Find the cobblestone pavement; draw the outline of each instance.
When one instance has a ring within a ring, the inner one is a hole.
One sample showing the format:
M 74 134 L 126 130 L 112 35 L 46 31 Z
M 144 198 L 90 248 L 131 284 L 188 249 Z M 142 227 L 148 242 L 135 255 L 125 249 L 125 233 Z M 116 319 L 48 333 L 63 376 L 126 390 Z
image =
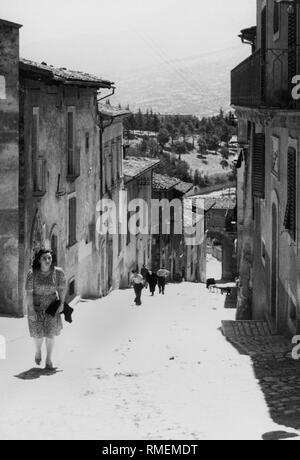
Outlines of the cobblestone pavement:
M 0 332 L 7 340 L 7 359 L 0 362 L 0 392 L 1 396 L 0 439 L 37 439 L 154 440 L 253 440 L 291 438 L 299 433 L 274 422 L 278 410 L 294 410 L 300 402 L 290 399 L 300 394 L 295 371 L 298 363 L 287 361 L 282 352 L 282 362 L 270 358 L 270 353 L 258 354 L 251 359 L 245 351 L 241 352 L 226 340 L 220 329 L 222 320 L 232 321 L 236 311 L 224 308 L 225 296 L 209 293 L 204 285 L 188 283 L 168 285 L 165 296 L 151 297 L 147 291 L 143 293 L 143 307 L 135 307 L 132 290 L 115 291 L 106 298 L 94 301 L 83 301 L 75 307 L 73 325 L 66 324 L 55 348 L 54 363 L 58 368 L 52 373 L 34 365 L 34 347 L 28 336 L 26 320 L 0 318 Z M 252 337 L 253 349 L 260 348 L 256 337 Z M 285 416 L 297 422 L 298 412 Z M 276 405 L 271 411 L 273 420 L 270 415 L 270 404 Z
M 250 356 L 252 360 L 254 372 L 262 390 L 273 421 L 281 425 L 298 430 L 300 429 L 300 362 L 293 359 L 291 353 L 293 346 L 291 341 L 284 337 L 271 334 L 266 323 L 262 322 L 235 321 L 237 322 L 225 321 L 223 324 L 223 332 L 229 342 L 231 342 L 240 353 Z M 278 432 L 279 437 L 286 437 Z M 249 328 L 252 330 L 249 334 Z

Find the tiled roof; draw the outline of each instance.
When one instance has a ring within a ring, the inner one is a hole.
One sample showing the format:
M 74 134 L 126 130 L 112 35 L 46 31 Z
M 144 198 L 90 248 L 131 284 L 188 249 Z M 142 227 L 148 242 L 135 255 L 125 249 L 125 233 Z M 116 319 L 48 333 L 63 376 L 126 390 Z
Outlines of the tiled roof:
M 109 81 L 90 74 L 77 71 L 69 70 L 65 68 L 56 68 L 52 66 L 45 63 L 39 63 L 25 59 L 20 58 L 20 70 L 24 72 L 29 72 L 33 75 L 35 74 L 41 76 L 43 76 L 48 79 L 64 83 L 65 82 L 77 84 L 87 84 L 90 86 L 110 88 L 112 87 L 113 83 Z
M 160 162 L 160 160 L 156 159 L 140 157 L 128 157 L 127 159 L 123 160 L 123 170 L 125 178 L 134 178 L 145 172 L 149 169 L 156 167 Z
M 164 175 L 158 174 L 154 174 L 153 177 L 153 189 L 157 191 L 166 191 L 171 189 L 181 182 L 178 178 L 174 178 Z
M 213 209 L 235 209 L 236 205 L 236 198 L 234 197 L 224 197 L 222 198 L 215 198 L 215 203 L 213 207 Z
M 189 183 L 181 181 L 180 183 L 175 186 L 175 189 L 179 192 L 185 194 L 191 190 L 194 186 L 193 183 Z

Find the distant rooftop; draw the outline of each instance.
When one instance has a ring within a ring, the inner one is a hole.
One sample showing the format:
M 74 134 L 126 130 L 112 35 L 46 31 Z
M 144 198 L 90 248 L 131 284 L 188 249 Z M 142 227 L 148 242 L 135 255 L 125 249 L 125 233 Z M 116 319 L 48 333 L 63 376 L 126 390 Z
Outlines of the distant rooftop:
M 156 191 L 166 191 L 170 190 L 175 187 L 175 186 L 181 182 L 178 178 L 174 178 L 164 175 L 158 174 L 154 174 L 153 177 L 153 189 Z
M 194 186 L 193 183 L 189 183 L 182 181 L 180 183 L 175 186 L 175 190 L 183 194 L 185 194 L 191 190 Z
M 26 75 L 27 73 L 30 77 L 39 79 L 44 77 L 45 79 L 59 82 L 71 84 L 105 88 L 111 88 L 114 83 L 112 82 L 90 74 L 78 71 L 69 70 L 65 68 L 57 68 L 48 64 L 44 62 L 40 63 L 21 58 L 20 61 L 20 70 Z
M 8 27 L 11 27 L 19 29 L 23 27 L 23 26 L 17 23 L 16 23 L 2 19 L 0 19 L 0 25 L 4 25 Z
M 103 115 L 111 118 L 112 117 L 126 116 L 130 115 L 131 112 L 128 110 L 117 107 L 114 107 L 107 104 L 98 104 L 98 106 L 99 112 Z
M 133 179 L 144 173 L 150 169 L 155 168 L 161 161 L 157 159 L 138 157 L 129 157 L 123 161 L 123 170 L 125 178 L 125 182 L 128 182 Z

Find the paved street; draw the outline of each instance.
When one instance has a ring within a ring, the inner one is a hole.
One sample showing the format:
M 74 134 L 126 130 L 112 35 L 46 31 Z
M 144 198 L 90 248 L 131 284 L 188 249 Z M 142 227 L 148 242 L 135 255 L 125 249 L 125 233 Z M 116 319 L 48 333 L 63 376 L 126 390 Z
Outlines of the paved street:
M 35 367 L 33 346 L 27 335 L 26 321 L 0 318 L 0 335 L 6 335 L 7 341 L 7 361 L 0 361 L 0 392 L 1 396 L 0 439 L 176 439 L 188 440 L 231 439 L 261 439 L 271 433 L 280 431 L 291 433 L 295 431 L 272 422 L 260 383 L 260 376 L 255 374 L 250 357 L 240 353 L 225 339 L 220 330 L 222 320 L 234 319 L 234 310 L 224 309 L 225 296 L 208 293 L 204 285 L 185 283 L 181 285 L 169 285 L 165 296 L 150 297 L 147 291 L 142 307 L 134 307 L 132 290 L 116 291 L 103 300 L 82 302 L 76 306 L 73 325 L 66 324 L 56 350 L 55 361 L 58 368 L 56 373 L 46 372 Z

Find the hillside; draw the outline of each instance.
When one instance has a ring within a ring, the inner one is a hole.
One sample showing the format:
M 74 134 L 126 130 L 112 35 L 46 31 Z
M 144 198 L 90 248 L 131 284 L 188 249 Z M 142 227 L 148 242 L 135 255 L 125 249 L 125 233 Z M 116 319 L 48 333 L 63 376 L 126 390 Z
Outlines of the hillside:
M 144 111 L 149 108 L 159 113 L 182 114 L 192 114 L 199 117 L 212 115 L 218 113 L 220 106 L 226 111 L 230 106 L 230 71 L 250 53 L 248 47 L 239 46 L 222 52 L 180 60 L 164 62 L 160 65 L 139 70 L 135 72 L 124 72 L 116 77 L 117 90 L 116 95 L 112 100 L 113 104 L 119 103 L 130 106 L 131 110 L 136 111 L 139 107 Z

